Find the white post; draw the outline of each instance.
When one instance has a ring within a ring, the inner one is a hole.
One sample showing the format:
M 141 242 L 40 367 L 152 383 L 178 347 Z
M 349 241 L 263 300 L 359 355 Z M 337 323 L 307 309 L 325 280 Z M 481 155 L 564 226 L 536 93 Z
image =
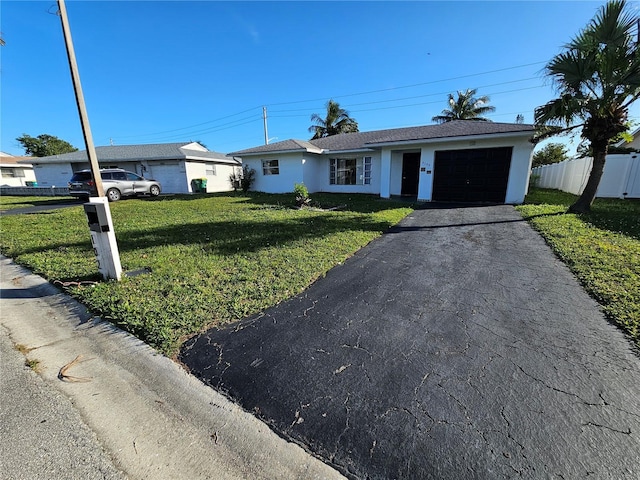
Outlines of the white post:
M 95 253 L 99 271 L 105 280 L 110 279 L 121 280 L 122 270 L 116 238 L 107 198 L 105 197 L 91 197 L 88 204 L 85 204 L 85 210 L 88 215 L 91 238 Z M 92 214 L 94 209 L 95 215 Z
M 390 191 L 391 169 L 391 150 L 383 149 L 381 152 L 380 184 L 380 196 L 383 198 L 390 198 Z

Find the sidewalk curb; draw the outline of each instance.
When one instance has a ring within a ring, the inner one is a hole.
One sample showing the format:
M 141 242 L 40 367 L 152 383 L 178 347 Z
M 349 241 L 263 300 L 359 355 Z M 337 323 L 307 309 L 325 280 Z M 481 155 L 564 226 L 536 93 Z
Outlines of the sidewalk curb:
M 40 361 L 41 376 L 46 383 L 70 398 L 85 422 L 94 432 L 116 465 L 131 478 L 177 479 L 212 478 L 316 479 L 343 478 L 340 474 L 306 452 L 298 445 L 285 441 L 257 419 L 202 383 L 168 358 L 161 355 L 139 340 L 109 323 L 90 315 L 83 306 L 42 279 L 5 257 L 0 257 L 2 272 L 2 307 L 0 322 L 9 332 L 12 342 L 30 349 L 26 357 Z M 66 372 L 76 381 L 63 381 L 58 377 L 60 369 L 80 356 L 79 361 Z

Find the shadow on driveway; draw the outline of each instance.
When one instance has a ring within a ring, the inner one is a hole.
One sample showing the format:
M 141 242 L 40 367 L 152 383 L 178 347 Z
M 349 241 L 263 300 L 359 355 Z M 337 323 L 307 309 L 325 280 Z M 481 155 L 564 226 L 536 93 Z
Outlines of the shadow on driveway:
M 209 331 L 188 341 L 178 357 L 199 378 L 257 415 L 281 435 L 300 444 L 352 478 L 464 479 L 469 478 L 585 478 L 640 478 L 640 360 L 631 352 L 631 343 L 606 320 L 596 304 L 541 239 L 510 205 L 418 210 L 295 298 L 225 329 Z

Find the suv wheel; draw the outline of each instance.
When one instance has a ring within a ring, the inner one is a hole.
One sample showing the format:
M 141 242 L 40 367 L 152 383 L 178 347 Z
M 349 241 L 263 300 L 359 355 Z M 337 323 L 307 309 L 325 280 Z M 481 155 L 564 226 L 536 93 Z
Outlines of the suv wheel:
M 160 193 L 160 189 L 158 185 L 151 185 L 149 192 L 151 196 L 158 196 Z
M 118 189 L 114 188 L 110 188 L 106 193 L 107 198 L 110 202 L 114 202 L 120 200 L 121 198 L 121 193 Z

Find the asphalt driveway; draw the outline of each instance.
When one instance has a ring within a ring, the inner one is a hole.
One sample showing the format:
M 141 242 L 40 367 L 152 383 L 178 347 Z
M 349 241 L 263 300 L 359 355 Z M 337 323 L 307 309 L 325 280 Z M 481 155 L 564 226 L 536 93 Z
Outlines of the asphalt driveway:
M 566 268 L 511 206 L 432 208 L 417 211 L 298 296 L 267 311 L 222 330 L 211 330 L 187 342 L 179 358 L 194 374 L 267 422 L 276 432 L 295 441 L 352 478 L 432 478 L 445 479 L 490 478 L 640 478 L 640 359 L 627 339 L 609 323 Z

